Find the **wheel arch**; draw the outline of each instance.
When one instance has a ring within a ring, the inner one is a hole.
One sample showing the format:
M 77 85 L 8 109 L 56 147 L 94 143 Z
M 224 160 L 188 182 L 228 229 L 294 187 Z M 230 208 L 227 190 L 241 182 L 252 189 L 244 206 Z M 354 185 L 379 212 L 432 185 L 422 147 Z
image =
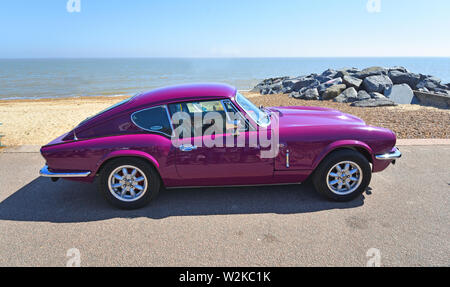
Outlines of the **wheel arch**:
M 159 166 L 160 168 L 160 166 L 157 160 L 152 156 L 151 155 L 141 151 L 131 150 L 122 150 L 118 151 L 115 151 L 108 154 L 103 157 L 97 164 L 97 166 L 96 170 L 94 174 L 96 175 L 100 174 L 100 173 L 106 164 L 111 161 L 120 158 L 135 158 L 142 159 L 153 167 L 160 178 L 162 185 L 163 183 L 163 179 L 160 173 Z
M 372 149 L 366 144 L 364 142 L 352 140 L 344 140 L 340 141 L 334 142 L 328 145 L 316 158 L 313 164 L 313 170 L 315 170 L 324 159 L 329 155 L 334 152 L 341 150 L 346 150 L 344 149 L 356 151 L 363 155 L 369 162 L 373 164 L 374 157 Z

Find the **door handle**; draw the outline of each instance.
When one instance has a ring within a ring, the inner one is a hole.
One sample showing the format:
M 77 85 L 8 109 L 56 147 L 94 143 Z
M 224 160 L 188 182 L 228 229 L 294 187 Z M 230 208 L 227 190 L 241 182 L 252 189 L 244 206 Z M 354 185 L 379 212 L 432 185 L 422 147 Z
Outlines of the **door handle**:
M 197 149 L 197 146 L 191 145 L 192 144 L 188 144 L 186 145 L 182 145 L 180 146 L 180 150 L 185 152 L 189 152 Z

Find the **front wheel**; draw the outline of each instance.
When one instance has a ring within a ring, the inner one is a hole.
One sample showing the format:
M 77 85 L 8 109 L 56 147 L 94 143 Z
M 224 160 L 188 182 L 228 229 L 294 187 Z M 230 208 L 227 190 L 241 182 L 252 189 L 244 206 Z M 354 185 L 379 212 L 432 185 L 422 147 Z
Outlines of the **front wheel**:
M 313 182 L 316 190 L 323 195 L 332 200 L 345 202 L 355 198 L 364 192 L 370 183 L 371 179 L 371 168 L 367 159 L 361 154 L 352 150 L 341 150 L 332 153 L 323 160 L 316 170 L 313 177 Z
M 160 180 L 158 175 L 152 166 L 143 160 L 135 158 L 118 158 L 107 163 L 100 174 L 99 189 L 109 203 L 117 207 L 123 209 L 135 209 L 140 208 L 148 204 L 158 194 L 160 187 Z

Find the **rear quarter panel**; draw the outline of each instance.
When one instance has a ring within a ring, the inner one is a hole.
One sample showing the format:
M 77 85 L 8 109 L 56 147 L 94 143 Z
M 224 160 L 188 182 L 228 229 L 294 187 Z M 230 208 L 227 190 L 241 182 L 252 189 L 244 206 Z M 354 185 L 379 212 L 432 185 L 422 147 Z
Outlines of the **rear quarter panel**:
M 168 179 L 176 177 L 174 148 L 169 138 L 159 135 L 142 133 L 144 134 L 139 134 L 115 136 L 106 137 L 77 141 L 51 146 L 42 147 L 41 152 L 46 160 L 48 165 L 52 170 L 63 171 L 91 171 L 92 173 L 87 180 L 92 181 L 101 165 L 108 159 L 127 156 L 133 156 L 143 158 L 155 166 L 163 179 Z

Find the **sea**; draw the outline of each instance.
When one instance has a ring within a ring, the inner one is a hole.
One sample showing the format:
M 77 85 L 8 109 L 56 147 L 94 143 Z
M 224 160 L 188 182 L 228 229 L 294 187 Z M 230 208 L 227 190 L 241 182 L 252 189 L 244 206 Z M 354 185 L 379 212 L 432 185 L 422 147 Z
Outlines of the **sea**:
M 209 82 L 226 83 L 234 86 L 241 90 L 249 90 L 262 80 L 270 77 L 307 75 L 313 73 L 320 73 L 329 68 L 338 69 L 355 67 L 361 69 L 372 66 L 382 66 L 386 67 L 403 66 L 413 72 L 436 76 L 446 83 L 450 82 L 450 58 L 122 58 L 118 59 L 0 59 L 0 100 L 11 99 L 30 99 L 89 96 L 109 96 L 130 95 L 166 86 L 187 83 L 202 83 Z

